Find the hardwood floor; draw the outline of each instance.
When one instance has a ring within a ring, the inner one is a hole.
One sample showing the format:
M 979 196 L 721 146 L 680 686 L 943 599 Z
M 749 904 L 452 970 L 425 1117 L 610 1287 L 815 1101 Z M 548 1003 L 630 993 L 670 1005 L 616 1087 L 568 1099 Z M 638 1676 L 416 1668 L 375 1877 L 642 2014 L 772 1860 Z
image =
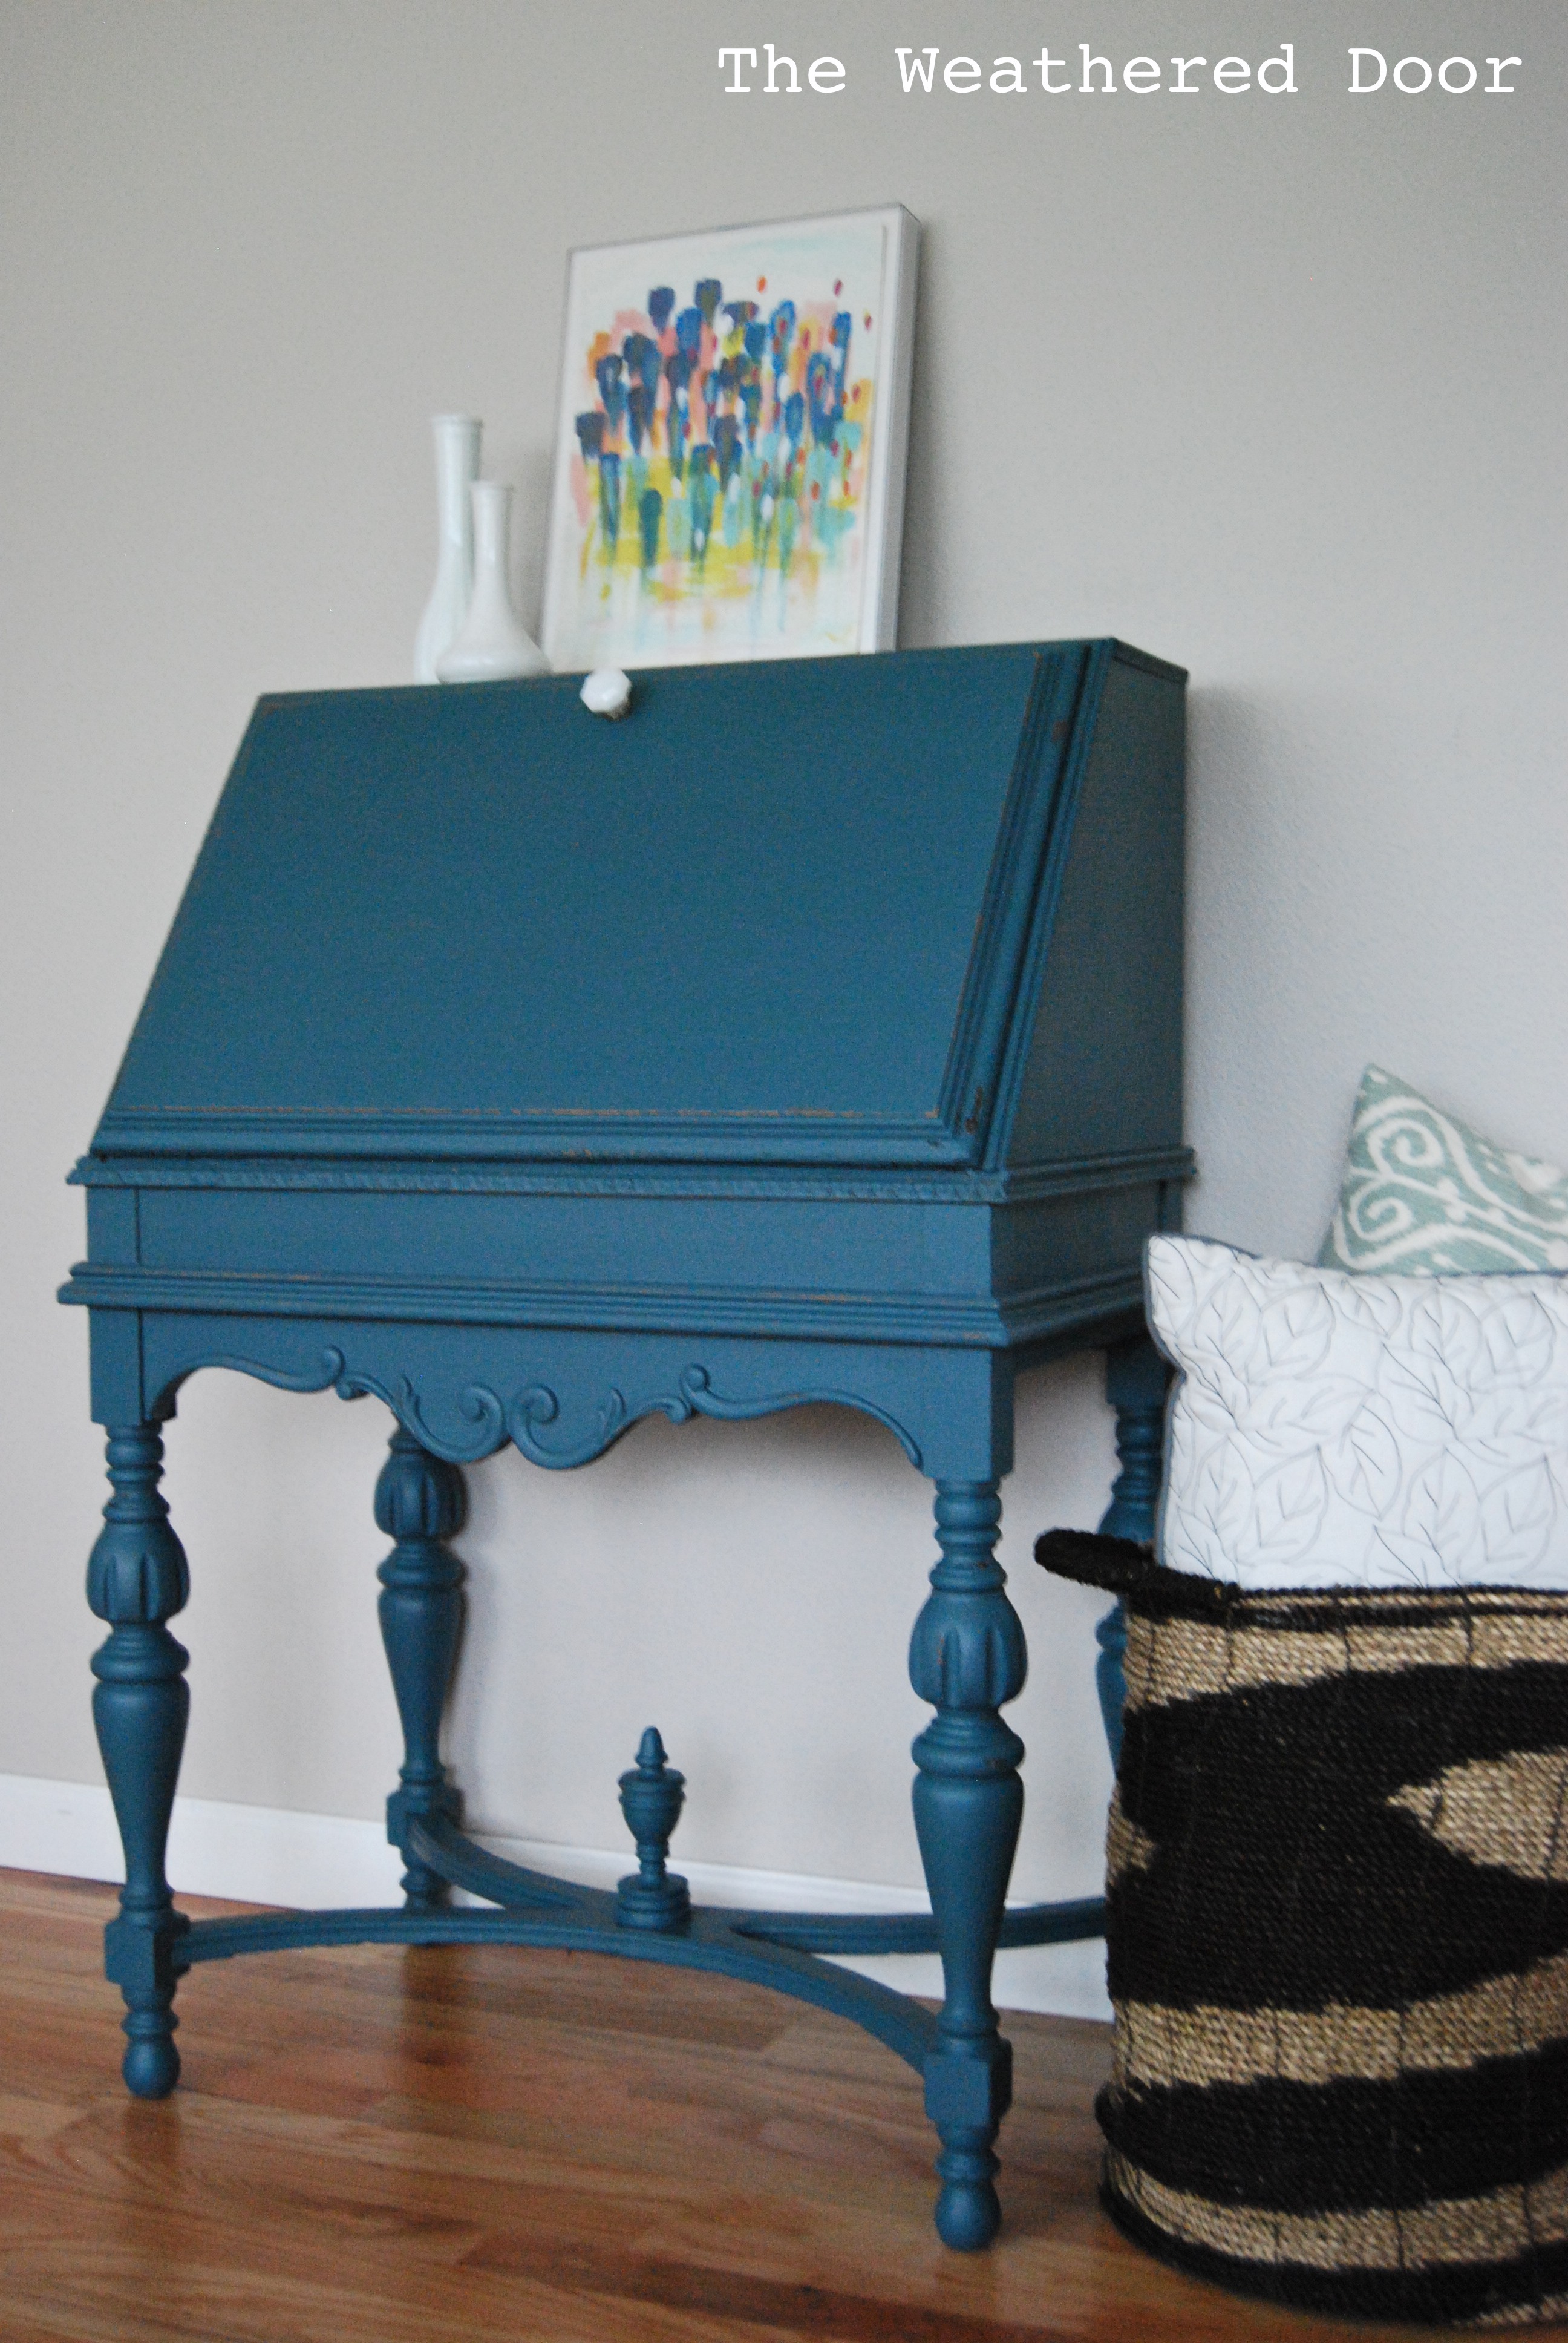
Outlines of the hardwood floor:
M 1252 2306 L 1170 2273 L 1121 2241 L 1098 2209 L 1092 2094 L 1108 2064 L 1108 2028 L 1014 2014 L 1018 2100 L 1003 2133 L 1005 2228 L 989 2255 L 950 2256 L 930 2230 L 932 2145 L 913 2074 L 852 2026 L 753 1987 L 601 1958 L 484 1948 L 318 1950 L 203 1966 L 182 1985 L 184 2082 L 167 2103 L 133 2104 L 119 2085 L 118 1996 L 102 1980 L 100 1933 L 112 1889 L 0 1871 L 0 2334 L 7 2343 L 746 2343 L 799 2338 L 846 2343 L 1170 2343 L 1272 2337 L 1306 2343 L 1372 2332 Z

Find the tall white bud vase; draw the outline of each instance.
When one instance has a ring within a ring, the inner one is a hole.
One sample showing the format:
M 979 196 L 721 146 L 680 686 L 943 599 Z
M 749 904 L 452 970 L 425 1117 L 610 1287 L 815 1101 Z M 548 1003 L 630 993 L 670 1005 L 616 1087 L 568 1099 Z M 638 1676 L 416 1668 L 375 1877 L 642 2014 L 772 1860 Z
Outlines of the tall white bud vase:
M 508 579 L 508 546 L 512 488 L 506 483 L 476 481 L 471 488 L 475 564 L 473 590 L 466 619 L 456 638 L 436 661 L 437 676 L 445 684 L 536 676 L 550 672 L 548 660 L 522 628 L 512 607 Z
M 467 616 L 473 586 L 474 560 L 470 488 L 478 475 L 482 426 L 478 418 L 465 415 L 444 415 L 432 417 L 437 492 L 438 539 L 437 565 L 433 588 L 417 635 L 414 657 L 415 681 L 422 683 L 437 682 L 436 661 L 457 634 Z

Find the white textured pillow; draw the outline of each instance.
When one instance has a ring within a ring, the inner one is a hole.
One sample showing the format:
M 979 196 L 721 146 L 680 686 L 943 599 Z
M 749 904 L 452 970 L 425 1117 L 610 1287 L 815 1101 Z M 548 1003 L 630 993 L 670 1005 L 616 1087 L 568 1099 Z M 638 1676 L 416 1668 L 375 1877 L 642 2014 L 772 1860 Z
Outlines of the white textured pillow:
M 1159 1346 L 1180 1372 L 1169 1407 L 1159 1552 L 1167 1567 L 1259 1587 L 1473 1584 L 1568 1587 L 1568 1278 L 1550 1273 L 1382 1276 L 1258 1258 L 1210 1240 L 1160 1235 L 1145 1246 L 1148 1320 Z

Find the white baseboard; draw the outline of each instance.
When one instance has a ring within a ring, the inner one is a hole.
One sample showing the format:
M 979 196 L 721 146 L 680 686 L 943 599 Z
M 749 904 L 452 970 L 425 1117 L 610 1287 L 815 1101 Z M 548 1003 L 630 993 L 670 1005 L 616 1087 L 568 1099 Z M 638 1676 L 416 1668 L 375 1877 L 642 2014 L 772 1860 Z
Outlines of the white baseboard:
M 176 1892 L 304 1908 L 397 1903 L 401 1860 L 376 1822 L 181 1796 L 176 1800 L 167 1859 L 167 1872 Z M 106 1786 L 0 1774 L 0 1866 L 116 1882 L 125 1876 L 118 1836 Z M 928 1908 L 920 1890 L 679 1860 L 697 1901 L 734 1907 L 900 1913 Z M 1003 1951 L 996 1959 L 993 1992 L 998 2006 L 1094 2018 L 1109 2018 L 1101 1943 Z M 486 1832 L 483 1843 L 510 1860 L 596 1886 L 609 1886 L 630 1867 L 630 1854 L 564 1846 Z M 854 1957 L 842 1964 L 906 1991 L 940 1997 L 940 1964 L 935 1956 Z

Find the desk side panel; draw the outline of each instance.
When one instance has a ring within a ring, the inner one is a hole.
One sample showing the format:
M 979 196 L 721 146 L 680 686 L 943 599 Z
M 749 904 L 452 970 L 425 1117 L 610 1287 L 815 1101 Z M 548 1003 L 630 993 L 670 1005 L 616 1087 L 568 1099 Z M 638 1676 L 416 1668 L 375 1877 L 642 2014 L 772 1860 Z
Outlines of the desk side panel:
M 1175 672 L 1113 655 L 1106 672 L 1060 897 L 1050 933 L 1008 1150 L 1011 1164 L 1048 1163 L 1086 1156 L 1107 1158 L 1178 1148 L 1181 1138 L 1184 875 L 1184 689 Z

